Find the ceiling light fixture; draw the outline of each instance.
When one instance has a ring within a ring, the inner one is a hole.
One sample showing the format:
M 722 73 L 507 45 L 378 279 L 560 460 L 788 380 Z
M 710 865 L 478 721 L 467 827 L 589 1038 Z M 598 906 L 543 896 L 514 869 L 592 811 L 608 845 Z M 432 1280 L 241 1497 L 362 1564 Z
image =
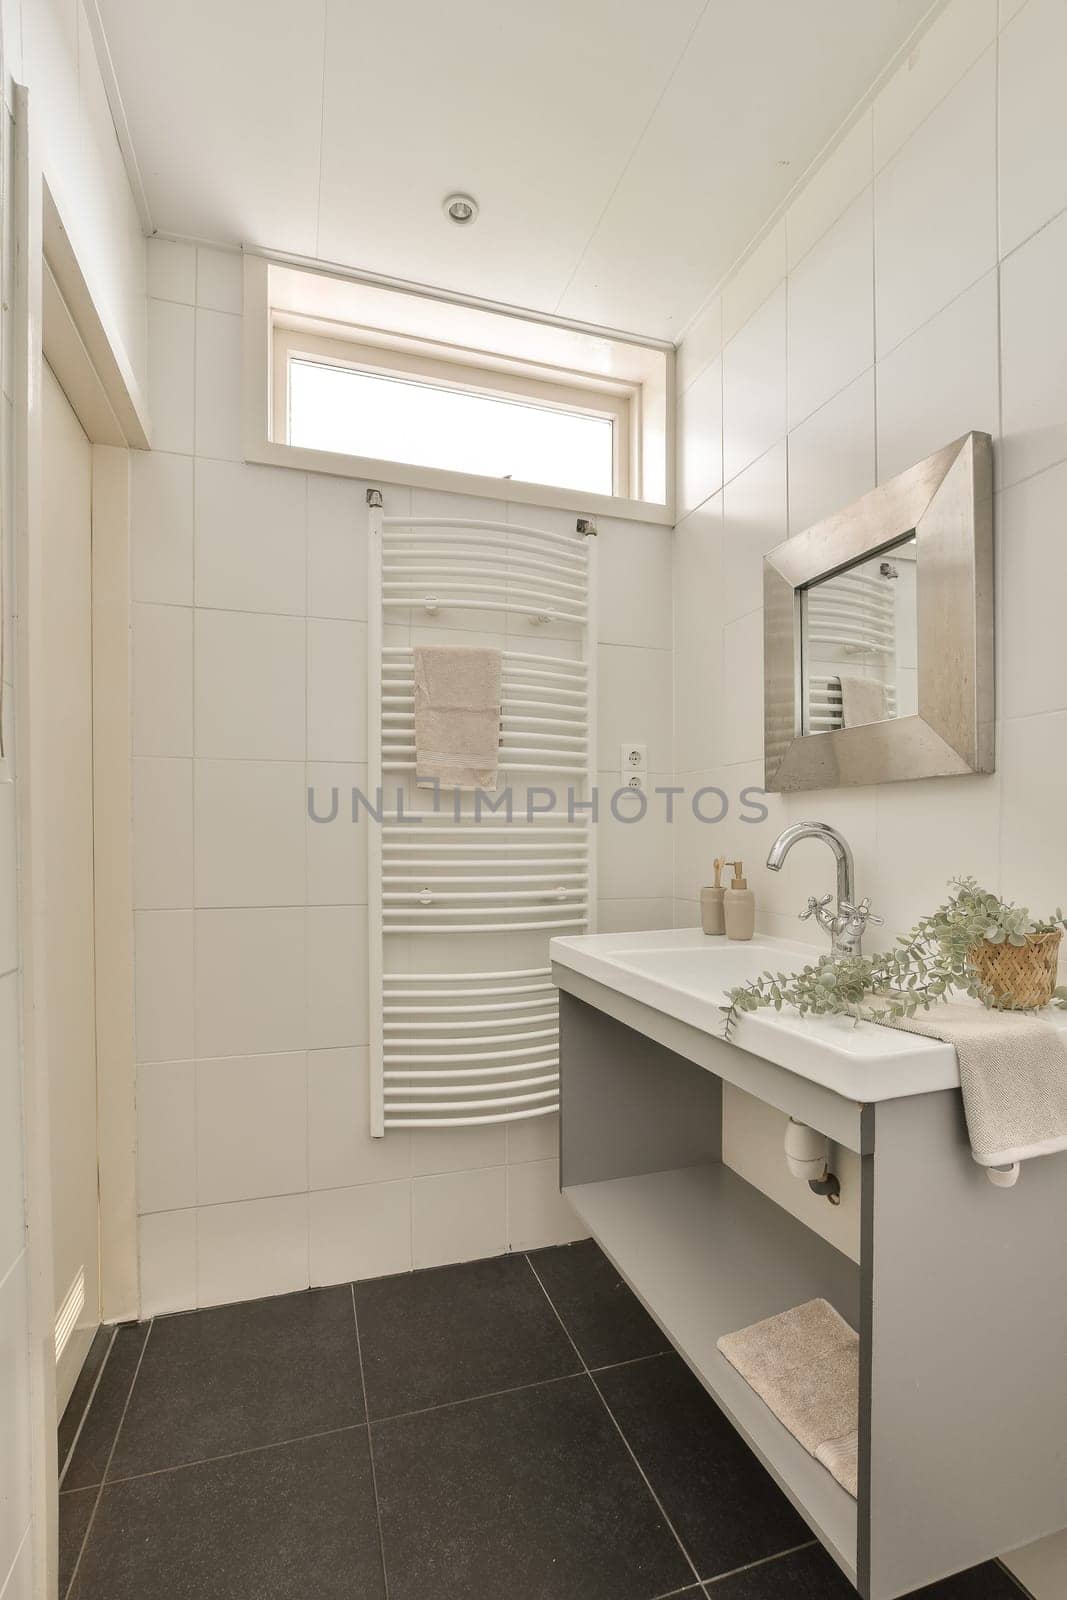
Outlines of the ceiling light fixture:
M 474 222 L 478 216 L 479 208 L 473 197 L 460 193 L 455 193 L 448 196 L 443 203 L 445 212 L 451 221 L 460 226 L 465 226 Z

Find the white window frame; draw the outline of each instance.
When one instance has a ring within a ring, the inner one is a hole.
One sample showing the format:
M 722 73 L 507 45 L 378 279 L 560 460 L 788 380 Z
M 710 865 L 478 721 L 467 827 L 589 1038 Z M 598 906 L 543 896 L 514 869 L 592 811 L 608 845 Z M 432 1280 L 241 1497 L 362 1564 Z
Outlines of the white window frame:
M 289 446 L 289 378 L 292 361 L 299 360 L 386 377 L 411 379 L 439 389 L 446 388 L 494 398 L 515 399 L 548 409 L 587 414 L 612 423 L 612 495 L 624 498 L 639 494 L 640 460 L 640 389 L 634 385 L 594 383 L 587 374 L 572 374 L 570 382 L 548 380 L 528 364 L 504 363 L 485 352 L 455 352 L 427 344 L 418 350 L 363 342 L 359 337 L 325 336 L 276 318 L 273 322 L 272 401 L 273 439 Z M 572 492 L 561 485 L 547 484 L 558 495 Z M 400 467 L 419 465 L 398 460 L 393 465 Z M 483 478 L 487 486 L 497 480 Z
M 675 361 L 673 346 L 531 314 L 521 314 L 457 296 L 450 296 L 248 251 L 244 261 L 242 455 L 246 461 L 357 479 L 367 483 L 418 488 L 669 526 L 674 523 L 673 470 Z M 450 381 L 492 393 L 524 394 L 538 402 L 623 416 L 622 401 L 627 404 L 628 493 L 606 494 L 524 482 L 466 473 L 292 445 L 287 442 L 287 395 L 276 379 L 286 371 L 286 351 L 299 351 L 321 360 L 329 346 L 328 358 L 367 369 L 366 352 L 386 370 L 401 371 L 400 356 L 410 356 L 431 382 L 438 362 Z M 386 330 L 351 314 L 352 293 L 410 297 L 421 323 L 416 335 Z M 436 336 L 451 314 L 479 326 L 514 319 L 515 337 L 508 335 L 501 347 L 514 343 L 518 356 L 478 348 L 476 339 L 447 343 Z M 587 349 L 598 371 L 577 370 Z M 551 350 L 556 366 L 538 362 L 541 352 Z M 650 499 L 639 498 L 643 485 L 650 485 Z

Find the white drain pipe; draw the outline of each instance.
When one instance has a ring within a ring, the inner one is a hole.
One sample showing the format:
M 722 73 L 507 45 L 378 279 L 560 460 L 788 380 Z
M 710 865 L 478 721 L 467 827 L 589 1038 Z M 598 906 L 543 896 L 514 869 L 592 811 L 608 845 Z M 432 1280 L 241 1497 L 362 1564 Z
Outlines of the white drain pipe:
M 840 1204 L 840 1185 L 836 1176 L 829 1171 L 829 1139 L 824 1135 L 790 1117 L 786 1127 L 784 1144 L 786 1161 L 791 1175 L 808 1183 L 813 1192 L 824 1196 L 834 1205 Z

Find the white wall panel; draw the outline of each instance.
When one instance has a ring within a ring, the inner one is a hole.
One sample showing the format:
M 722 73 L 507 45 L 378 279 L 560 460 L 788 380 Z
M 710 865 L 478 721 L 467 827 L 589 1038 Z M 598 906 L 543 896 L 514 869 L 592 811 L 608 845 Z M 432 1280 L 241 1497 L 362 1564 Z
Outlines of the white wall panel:
M 548 1244 L 562 1228 L 542 1170 L 554 1153 L 528 1133 L 509 1144 L 504 1128 L 394 1132 L 373 1142 L 367 1133 L 366 820 L 350 822 L 352 787 L 366 788 L 366 485 L 236 462 L 218 444 L 236 424 L 239 354 L 229 332 L 227 257 L 153 241 L 149 249 L 157 394 L 170 426 L 167 450 L 138 464 L 134 500 L 133 561 L 138 597 L 134 662 L 138 782 L 134 848 L 138 864 L 137 1049 L 145 1096 L 141 1250 L 145 1311 L 164 1311 L 410 1267 L 414 1256 L 424 1263 L 504 1249 L 509 1241 L 507 1163 L 538 1167 L 510 1189 L 522 1238 Z M 604 519 L 599 537 L 602 586 L 599 704 L 605 784 L 615 787 L 622 740 L 648 743 L 652 779 L 672 769 L 672 535 L 662 529 Z M 673 836 L 662 821 L 644 829 L 616 824 L 602 839 L 601 909 L 606 925 L 664 926 L 672 919 Z M 530 521 L 529 507 L 388 489 L 387 509 Z M 205 429 L 204 318 L 217 383 Z M 306 813 L 308 784 L 322 814 L 338 789 L 338 822 L 316 824 Z M 574 528 L 566 504 L 535 519 L 546 528 Z M 306 1129 L 293 1092 L 295 1062 L 306 1079 Z M 472 630 L 451 629 L 462 640 L 480 637 L 485 615 L 471 614 Z M 195 340 L 199 387 L 181 344 Z M 539 648 L 523 618 L 522 649 Z M 269 1231 L 278 1226 L 283 1243 L 272 1258 Z M 569 648 L 553 637 L 542 649 Z
M 783 826 L 812 814 L 842 829 L 855 853 L 858 889 L 888 921 L 875 937 L 888 940 L 943 899 L 950 875 L 973 872 L 984 885 L 1045 914 L 1067 895 L 1067 864 L 1058 802 L 1067 781 L 1067 680 L 1059 647 L 1067 432 L 1067 351 L 1061 289 L 1067 278 L 1067 223 L 1061 80 L 1063 9 L 1044 0 L 1003 0 L 998 81 L 995 0 L 950 0 L 857 125 L 792 201 L 789 213 L 788 355 L 776 370 L 767 355 L 769 312 L 758 309 L 725 348 L 726 489 L 675 530 L 676 769 L 690 785 L 716 783 L 733 798 L 744 784 L 762 781 L 761 616 L 737 619 L 738 596 L 757 592 L 744 578 L 753 534 L 747 519 L 730 516 L 730 490 L 757 469 L 735 476 L 767 416 L 781 417 L 789 395 L 788 484 L 790 533 L 800 531 L 971 428 L 992 433 L 996 452 L 998 770 L 991 776 L 767 797 L 768 820 L 746 829 L 702 827 L 686 816 L 675 842 L 675 921 L 694 924 L 711 856 L 741 833 L 762 929 L 795 939 L 806 897 L 832 888 L 830 860 L 821 850 L 798 850 L 778 876 L 762 867 L 768 844 Z M 781 1122 L 732 1100 L 726 1111 L 726 1157 L 744 1175 L 846 1249 L 854 1246 L 857 1213 L 853 1183 L 833 1216 L 782 1175 Z M 844 237 L 871 171 L 865 143 L 874 124 L 876 363 L 805 415 L 848 371 L 851 290 L 864 281 L 859 248 L 850 274 Z M 1056 1600 L 1067 1582 L 1064 1541 L 1052 1539 L 1008 1559 L 1039 1600 Z M 1001 231 L 999 259 L 995 223 L 999 180 Z M 994 138 L 1000 97 L 1000 171 Z

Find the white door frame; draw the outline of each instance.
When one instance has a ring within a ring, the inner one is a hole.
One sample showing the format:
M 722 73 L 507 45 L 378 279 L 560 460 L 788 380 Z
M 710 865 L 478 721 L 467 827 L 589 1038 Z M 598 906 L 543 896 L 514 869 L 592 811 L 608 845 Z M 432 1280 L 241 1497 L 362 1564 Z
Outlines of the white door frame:
M 131 831 L 129 449 L 148 447 L 147 410 L 135 379 L 84 276 L 45 179 L 29 93 L 16 85 L 13 176 L 15 260 L 14 351 L 14 557 L 17 616 L 15 647 L 22 1038 L 29 1279 L 35 1600 L 54 1600 L 58 1589 L 58 1511 L 50 1122 L 48 1099 L 48 977 L 45 963 L 43 869 L 37 831 L 44 777 L 41 741 L 34 738 L 34 686 L 40 684 L 42 582 L 42 363 L 46 353 L 93 447 L 92 572 L 96 994 L 100 1183 L 102 1320 L 121 1321 L 139 1315 L 137 1250 Z

